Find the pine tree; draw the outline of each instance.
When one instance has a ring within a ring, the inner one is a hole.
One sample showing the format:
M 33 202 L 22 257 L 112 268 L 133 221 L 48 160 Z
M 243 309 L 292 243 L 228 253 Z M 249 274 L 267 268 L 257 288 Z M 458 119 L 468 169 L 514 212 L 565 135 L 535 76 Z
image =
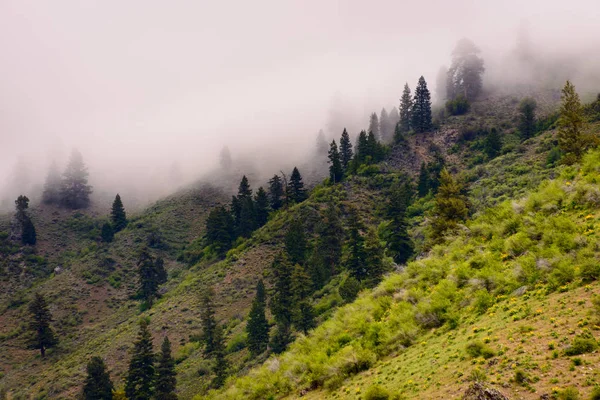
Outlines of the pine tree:
M 214 339 L 213 343 L 214 347 L 213 353 L 214 359 L 214 366 L 213 371 L 215 375 L 211 383 L 214 388 L 219 388 L 223 386 L 227 377 L 228 363 L 225 357 L 225 348 L 223 334 L 223 329 L 220 325 L 216 325 L 214 332 Z
M 303 265 L 305 261 L 307 247 L 307 243 L 303 226 L 300 220 L 296 219 L 290 223 L 285 236 L 285 248 L 289 261 L 293 264 L 299 264 Z
M 317 242 L 314 256 L 309 269 L 311 277 L 316 289 L 321 288 L 336 271 L 336 267 L 340 262 L 342 251 L 343 229 L 337 208 L 333 202 L 330 202 L 327 207 L 317 230 Z
M 87 364 L 87 376 L 84 383 L 83 390 L 83 398 L 86 400 L 112 400 L 114 387 L 103 359 L 97 356 L 93 356 Z
M 575 90 L 574 85 L 567 81 L 562 91 L 562 103 L 560 112 L 558 137 L 559 147 L 563 155 L 562 162 L 568 165 L 576 162 L 580 159 L 585 147 L 582 139 L 583 117 L 583 110 L 580 101 L 579 96 Z
M 452 177 L 445 167 L 441 172 L 440 177 L 440 185 L 435 200 L 435 204 L 433 212 L 432 227 L 432 237 L 435 242 L 439 241 L 448 231 L 455 229 L 458 224 L 466 219 L 468 212 L 467 200 L 463 193 L 463 187 Z
M 21 240 L 24 245 L 35 245 L 37 241 L 37 236 L 35 228 L 31 219 L 29 216 L 26 216 L 22 223 L 22 235 Z
M 212 245 L 218 254 L 222 257 L 230 248 L 232 243 L 235 238 L 234 227 L 234 221 L 230 212 L 224 206 L 219 206 L 210 211 L 206 221 L 206 239 L 208 245 Z
M 384 248 L 374 228 L 368 228 L 364 244 L 365 264 L 367 267 L 367 277 L 370 286 L 374 286 L 381 281 L 382 277 L 387 271 L 384 261 Z
M 274 175 L 269 181 L 269 195 L 270 205 L 272 209 L 276 211 L 276 210 L 280 209 L 283 205 L 284 189 L 281 178 L 277 175 Z
M 176 379 L 175 362 L 171 354 L 171 345 L 169 339 L 165 336 L 161 346 L 161 351 L 158 357 L 156 385 L 156 400 L 177 400 L 177 395 L 175 394 L 176 386 Z
M 477 56 L 481 51 L 468 39 L 461 39 L 457 44 L 452 54 L 452 64 L 448 72 L 447 83 L 447 98 L 451 100 L 461 95 L 469 101 L 473 100 L 480 94 L 482 87 L 482 75 L 485 70 L 484 66 L 484 60 Z
M 137 264 L 140 288 L 139 291 L 141 296 L 150 308 L 152 306 L 155 299 L 159 297 L 158 292 L 158 287 L 167 281 L 167 274 L 164 268 L 164 261 L 160 258 L 154 259 L 150 254 L 146 248 L 145 248 L 140 251 Z
M 385 143 L 390 143 L 395 136 L 396 132 L 396 128 L 398 124 L 400 119 L 398 111 L 396 107 L 393 107 L 389 114 L 388 119 L 388 123 L 386 128 L 386 132 L 382 134 L 381 141 Z
M 270 347 L 274 354 L 279 354 L 286 350 L 287 346 L 292 340 L 291 328 L 289 324 L 278 322 L 274 333 L 271 339 L 270 343 Z
M 256 218 L 255 205 L 252 196 L 252 192 L 247 177 L 244 175 L 240 183 L 238 190 L 238 195 L 232 199 L 232 203 L 231 208 L 234 219 L 235 229 L 237 236 L 245 237 L 249 237 L 256 227 Z
M 357 142 L 356 149 L 355 161 L 357 166 L 369 161 L 367 157 L 369 153 L 369 146 L 367 133 L 364 130 L 360 132 Z
M 211 355 L 215 349 L 215 331 L 217 324 L 215 317 L 215 309 L 213 301 L 214 291 L 210 286 L 204 292 L 201 298 L 201 309 L 200 314 L 202 329 L 201 339 L 205 346 L 204 349 L 204 355 L 207 356 Z
M 271 299 L 270 306 L 271 311 L 277 324 L 277 328 L 271 342 L 271 348 L 276 354 L 284 351 L 291 339 L 290 329 L 293 318 L 293 296 L 291 290 L 292 283 L 291 272 L 291 266 L 284 254 L 278 254 L 275 258 L 271 266 L 274 278 L 274 293 Z
M 341 181 L 343 176 L 343 170 L 341 162 L 340 156 L 336 142 L 333 140 L 330 145 L 330 148 L 328 154 L 329 161 L 327 162 L 330 164 L 329 169 L 330 177 L 330 181 L 333 185 Z
M 324 158 L 326 157 L 328 150 L 329 146 L 325 137 L 325 135 L 322 129 L 321 128 L 318 133 L 316 141 L 316 152 L 317 156 L 319 159 Z
M 490 132 L 486 137 L 484 143 L 484 150 L 490 160 L 498 156 L 501 150 L 502 146 L 502 141 L 499 133 L 496 128 L 492 128 Z
M 387 112 L 385 108 L 382 108 L 380 115 L 379 122 L 379 132 L 373 131 L 375 138 L 379 141 L 385 140 L 390 134 L 390 131 L 393 129 L 391 125 L 390 117 Z M 369 132 L 371 129 L 369 126 Z
M 430 130 L 432 125 L 432 120 L 430 94 L 426 82 L 423 76 L 421 76 L 418 82 L 414 97 L 412 111 L 412 126 L 416 133 L 422 133 Z
M 15 200 L 16 210 L 15 219 L 18 225 L 20 231 L 20 235 L 21 241 L 24 245 L 35 245 L 37 240 L 36 230 L 26 210 L 28 209 L 29 205 L 29 199 L 25 196 L 21 195 Z
M 369 126 L 368 131 L 373 133 L 374 134 L 376 138 L 380 138 L 380 124 L 379 119 L 376 113 L 374 112 L 373 112 L 370 117 Z M 387 122 L 388 117 L 384 107 L 382 110 L 381 126 L 383 127 Z M 384 120 L 385 117 L 385 122 Z
M 352 161 L 353 155 L 352 144 L 346 128 L 344 128 L 340 140 L 340 159 L 344 172 L 347 172 L 351 161 Z
M 113 203 L 111 213 L 111 219 L 114 233 L 121 231 L 127 225 L 127 221 L 126 214 L 121 198 L 119 194 L 117 194 Z
M 433 157 L 434 157 L 433 161 L 427 165 L 428 181 L 428 185 L 430 189 L 433 193 L 437 192 L 440 182 L 440 176 L 441 172 L 445 165 L 445 160 L 440 152 L 436 152 Z
M 429 192 L 430 187 L 429 186 L 429 176 L 428 171 L 424 162 L 422 162 L 419 175 L 417 188 L 418 196 L 422 197 L 426 196 Z
M 368 156 L 372 162 L 380 162 L 383 157 L 383 149 L 373 133 L 369 132 L 367 139 L 367 151 Z
M 266 297 L 264 284 L 262 280 L 259 280 L 256 289 L 256 295 L 251 307 L 248 318 L 246 329 L 248 337 L 248 347 L 251 353 L 255 356 L 265 351 L 269 341 L 269 324 L 265 315 L 266 301 Z
M 44 296 L 39 293 L 36 293 L 28 308 L 31 318 L 29 325 L 29 329 L 33 334 L 31 341 L 32 347 L 40 350 L 40 356 L 44 359 L 45 355 L 46 349 L 51 348 L 58 344 L 58 340 L 50 324 L 53 320 L 51 314 Z
M 404 263 L 412 256 L 414 249 L 412 241 L 408 233 L 408 225 L 406 211 L 411 201 L 412 195 L 412 188 L 409 182 L 396 185 L 391 191 L 387 214 L 391 220 L 390 227 L 391 231 L 388 238 L 388 247 L 396 263 Z
M 302 180 L 302 177 L 297 167 L 294 167 L 293 171 L 290 177 L 287 190 L 288 196 L 290 201 L 294 203 L 299 203 L 303 201 L 307 198 L 306 190 L 304 188 L 304 184 Z
M 297 329 L 302 331 L 306 334 L 315 326 L 314 315 L 315 314 L 309 298 L 312 291 L 313 284 L 309 275 L 301 265 L 296 264 L 292 274 L 292 281 L 291 290 L 293 294 L 294 311 L 293 316 L 293 322 L 296 328 Z
M 257 227 L 261 227 L 267 223 L 269 214 L 269 200 L 266 192 L 261 185 L 257 191 L 254 201 L 255 209 L 256 221 Z
M 535 132 L 535 128 L 536 122 L 535 112 L 537 105 L 536 101 L 532 98 L 527 97 L 522 100 L 519 105 L 519 127 L 520 135 L 522 140 L 526 140 L 534 136 Z
M 60 193 L 61 204 L 66 207 L 72 209 L 77 209 L 89 207 L 90 202 L 89 196 L 92 192 L 92 187 L 88 185 L 88 172 L 81 155 L 76 149 L 72 154 L 69 162 L 63 176 Z
M 140 328 L 137 339 L 134 345 L 125 384 L 125 393 L 128 400 L 149 400 L 154 397 L 156 373 L 154 364 L 155 360 L 151 334 L 148 328 L 148 323 L 145 319 L 140 322 Z
M 42 202 L 45 204 L 56 204 L 60 203 L 61 178 L 59 170 L 57 165 L 54 161 L 49 168 L 44 187 L 42 198 Z
M 350 275 L 361 281 L 368 276 L 368 272 L 366 262 L 366 255 L 364 249 L 364 239 L 360 231 L 363 228 L 356 211 L 351 211 L 349 218 L 349 236 L 347 244 L 349 252 L 346 262 L 346 269 L 349 271 Z
M 410 132 L 412 120 L 412 116 L 413 100 L 411 95 L 411 91 L 407 83 L 405 84 L 402 96 L 400 100 L 399 113 L 400 118 L 399 122 L 400 132 L 405 133 Z
M 101 232 L 101 238 L 103 242 L 108 243 L 112 242 L 114 238 L 114 232 L 112 226 L 107 222 L 105 222 L 102 227 Z

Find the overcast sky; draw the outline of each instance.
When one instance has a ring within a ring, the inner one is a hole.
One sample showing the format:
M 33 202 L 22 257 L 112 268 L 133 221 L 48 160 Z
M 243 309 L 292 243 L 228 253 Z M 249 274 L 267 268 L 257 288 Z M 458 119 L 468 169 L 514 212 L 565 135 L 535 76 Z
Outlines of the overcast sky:
M 349 110 L 361 115 L 397 104 L 405 80 L 413 87 L 421 74 L 433 85 L 440 65 L 448 64 L 451 50 L 458 38 L 469 37 L 484 50 L 484 55 L 501 54 L 515 45 L 518 30 L 526 26 L 535 42 L 557 52 L 570 47 L 585 48 L 600 35 L 600 1 L 579 1 L 523 0 L 383 1 L 275 0 L 271 1 L 59 0 L 0 0 L 0 188 L 19 157 L 35 158 L 34 169 L 39 170 L 54 157 L 67 154 L 77 146 L 92 169 L 100 170 L 110 162 L 120 169 L 142 174 L 177 160 L 188 173 L 195 173 L 215 161 L 222 144 L 229 144 L 234 152 L 264 146 L 265 139 L 294 146 L 302 140 L 312 145 L 318 129 L 326 126 L 329 107 L 342 97 Z

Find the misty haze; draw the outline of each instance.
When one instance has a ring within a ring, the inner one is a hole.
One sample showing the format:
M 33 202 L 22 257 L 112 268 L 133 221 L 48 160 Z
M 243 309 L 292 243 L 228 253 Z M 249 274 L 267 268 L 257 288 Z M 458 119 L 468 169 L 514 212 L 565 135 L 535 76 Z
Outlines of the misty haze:
M 600 6 L 597 1 L 339 1 L 177 2 L 149 1 L 105 2 L 1 0 L 0 13 L 0 399 L 318 399 L 333 398 L 362 399 L 600 399 L 600 247 L 595 233 L 600 231 Z

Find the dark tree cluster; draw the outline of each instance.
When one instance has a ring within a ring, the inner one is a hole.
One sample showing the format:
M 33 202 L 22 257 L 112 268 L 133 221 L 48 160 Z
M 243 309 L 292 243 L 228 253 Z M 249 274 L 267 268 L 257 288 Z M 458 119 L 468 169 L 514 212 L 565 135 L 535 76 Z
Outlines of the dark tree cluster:
M 205 357 L 213 359 L 213 370 L 214 376 L 212 382 L 212 386 L 216 388 L 221 387 L 224 383 L 228 373 L 228 363 L 225 357 L 225 349 L 223 327 L 216 321 L 215 312 L 215 306 L 213 301 L 214 295 L 214 290 L 210 287 L 203 292 L 201 299 L 201 313 L 200 315 L 202 327 L 202 332 L 200 339 L 204 346 L 204 353 Z
M 447 100 L 453 100 L 461 96 L 469 102 L 475 100 L 480 93 L 482 88 L 482 75 L 485 70 L 483 59 L 478 56 L 480 49 L 476 47 L 474 43 L 468 39 L 460 39 L 452 53 L 452 64 L 448 71 L 447 80 Z
M 33 348 L 40 350 L 40 356 L 44 359 L 47 348 L 51 348 L 58 344 L 58 339 L 50 324 L 53 320 L 47 303 L 45 297 L 39 293 L 36 293 L 28 308 L 31 317 L 29 325 L 29 329 L 32 334 L 30 343 Z
M 385 271 L 383 260 L 383 255 L 384 249 L 380 242 L 378 237 L 374 230 L 369 229 L 366 236 L 362 233 L 365 229 L 356 211 L 352 211 L 349 216 L 349 236 L 347 242 L 348 254 L 345 262 L 345 266 L 351 276 L 360 282 L 364 282 L 369 285 L 379 282 Z
M 436 152 L 432 161 L 426 164 L 424 162 L 421 164 L 420 171 L 417 183 L 417 193 L 419 197 L 425 197 L 430 191 L 436 194 L 439 184 L 440 175 L 445 164 L 445 160 L 439 152 Z
M 35 227 L 27 211 L 29 204 L 29 200 L 26 196 L 20 195 L 15 201 L 16 209 L 15 220 L 19 234 L 21 242 L 25 245 L 35 245 L 37 241 L 37 236 L 36 232 Z
M 414 96 L 411 96 L 411 91 L 407 83 L 405 84 L 402 95 L 400 100 L 398 122 L 395 127 L 394 138 L 396 142 L 402 142 L 404 139 L 404 135 L 412 131 L 419 133 L 430 131 L 433 127 L 432 123 L 431 96 L 425 79 L 422 75 L 418 81 Z
M 123 203 L 119 194 L 117 194 L 111 208 L 110 222 L 105 222 L 101 229 L 101 237 L 103 242 L 109 243 L 113 241 L 115 233 L 119 232 L 126 227 L 128 223 Z
M 155 299 L 159 298 L 158 287 L 167 281 L 167 273 L 164 267 L 164 262 L 162 258 L 153 258 L 148 249 L 144 248 L 140 252 L 137 263 L 139 280 L 139 294 L 149 307 L 151 307 Z
M 88 172 L 81 155 L 78 151 L 73 151 L 69 162 L 61 178 L 58 174 L 58 170 L 55 164 L 50 168 L 44 188 L 42 199 L 45 204 L 56 204 L 71 209 L 79 209 L 88 207 L 90 203 L 90 195 L 92 192 L 92 188 L 88 183 Z
M 395 262 L 401 264 L 406 262 L 412 256 L 414 248 L 408 230 L 407 208 L 411 204 L 414 193 L 412 185 L 409 181 L 395 183 L 391 190 L 387 207 L 387 215 L 391 221 L 388 228 L 387 239 L 387 246 Z

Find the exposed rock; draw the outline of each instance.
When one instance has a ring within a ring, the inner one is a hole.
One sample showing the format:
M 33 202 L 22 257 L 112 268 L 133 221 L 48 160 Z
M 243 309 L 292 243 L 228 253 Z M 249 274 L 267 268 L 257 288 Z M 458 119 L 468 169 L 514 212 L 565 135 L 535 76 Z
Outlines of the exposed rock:
M 522 286 L 515 290 L 512 294 L 512 296 L 519 297 L 526 293 L 527 289 L 528 291 L 528 286 Z
M 479 382 L 475 382 L 468 388 L 462 398 L 462 400 L 510 400 L 510 399 L 498 391 L 492 388 L 486 387 L 483 383 Z

